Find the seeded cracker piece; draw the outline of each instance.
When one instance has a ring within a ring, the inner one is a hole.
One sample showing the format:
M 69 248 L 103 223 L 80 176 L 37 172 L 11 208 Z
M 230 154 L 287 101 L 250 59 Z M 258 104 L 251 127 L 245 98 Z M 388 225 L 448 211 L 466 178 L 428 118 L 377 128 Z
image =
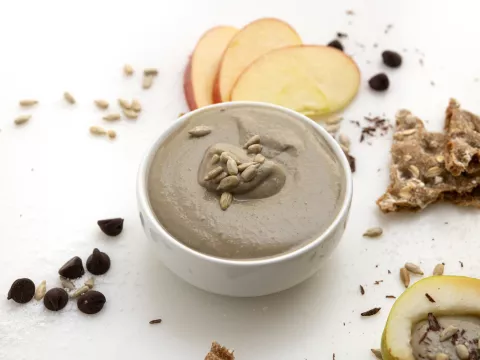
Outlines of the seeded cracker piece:
M 390 172 L 390 178 L 391 182 L 385 194 L 377 200 L 377 204 L 384 213 L 395 212 L 403 210 L 418 211 L 423 209 L 430 204 L 445 199 L 453 202 L 459 205 L 480 207 L 480 190 L 476 187 L 480 182 L 480 176 L 465 176 L 455 177 L 445 169 L 443 153 L 446 142 L 446 136 L 440 133 L 431 133 L 426 131 L 422 121 L 404 109 L 397 113 L 396 120 L 396 130 L 391 151 L 392 161 Z
M 232 350 L 229 350 L 216 342 L 213 342 L 211 346 L 211 350 L 210 351 L 206 356 L 204 360 L 234 360 L 235 358 Z
M 455 99 L 451 99 L 446 110 L 445 128 L 448 138 L 445 150 L 445 162 L 447 170 L 456 176 L 465 172 L 471 174 L 480 173 L 480 117 L 461 109 L 459 104 Z

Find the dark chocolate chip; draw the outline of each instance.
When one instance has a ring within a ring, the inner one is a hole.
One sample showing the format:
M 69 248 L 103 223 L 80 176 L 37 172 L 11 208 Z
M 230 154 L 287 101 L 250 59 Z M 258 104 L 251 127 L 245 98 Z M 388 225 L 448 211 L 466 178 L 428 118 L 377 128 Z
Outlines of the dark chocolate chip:
M 334 40 L 330 42 L 327 45 L 327 46 L 335 48 L 342 51 L 344 50 L 344 48 L 341 42 L 337 40 Z
M 361 316 L 365 317 L 367 316 L 371 316 L 376 314 L 382 309 L 379 307 L 377 307 L 361 313 Z
M 54 311 L 58 311 L 62 309 L 67 305 L 69 298 L 68 294 L 64 289 L 60 288 L 53 288 L 46 292 L 44 299 L 44 306 L 49 310 Z
M 96 247 L 93 251 L 92 255 L 89 256 L 86 262 L 87 270 L 91 273 L 95 275 L 103 275 L 109 270 L 111 262 L 109 256 L 105 253 L 100 251 Z
M 373 90 L 378 91 L 384 91 L 388 89 L 389 87 L 389 80 L 386 74 L 382 73 L 379 73 L 371 78 L 368 83 Z
M 387 50 L 382 53 L 382 56 L 383 62 L 386 66 L 394 68 L 400 67 L 402 63 L 402 58 L 400 54 L 396 52 Z
M 35 285 L 32 280 L 26 278 L 22 278 L 14 281 L 8 293 L 7 299 L 9 300 L 11 299 L 18 303 L 23 304 L 29 302 L 33 298 L 35 291 Z
M 106 301 L 105 296 L 100 292 L 93 290 L 91 290 L 80 296 L 77 302 L 78 309 L 82 312 L 86 314 L 95 314 L 101 311 Z
M 99 220 L 97 223 L 100 228 L 106 235 L 111 236 L 116 236 L 120 234 L 122 232 L 124 219 L 120 218 L 115 218 L 111 219 Z
M 59 275 L 60 275 L 68 279 L 75 279 L 80 277 L 84 275 L 85 271 L 83 266 L 82 261 L 78 256 L 75 256 L 64 264 L 59 270 Z

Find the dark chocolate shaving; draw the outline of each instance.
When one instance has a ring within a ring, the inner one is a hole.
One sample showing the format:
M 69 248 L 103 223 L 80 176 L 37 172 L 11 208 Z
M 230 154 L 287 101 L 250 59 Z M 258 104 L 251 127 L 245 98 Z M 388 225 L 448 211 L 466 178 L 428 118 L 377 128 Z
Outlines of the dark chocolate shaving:
M 440 331 L 441 329 L 441 327 L 437 319 L 436 318 L 433 314 L 434 313 L 428 313 L 428 318 L 429 330 L 434 331 Z
M 396 296 L 392 295 L 387 295 L 386 298 L 392 299 L 396 299 Z
M 162 322 L 162 319 L 156 319 L 149 321 L 149 324 L 158 324 Z
M 435 301 L 427 292 L 425 295 L 430 302 L 435 303 Z
M 360 284 L 360 289 L 361 295 L 364 295 L 365 293 L 364 287 L 361 285 Z
M 378 308 L 374 308 L 369 310 L 362 313 L 361 312 L 361 316 L 365 317 L 374 315 L 378 313 L 381 309 L 380 307 L 376 307 Z

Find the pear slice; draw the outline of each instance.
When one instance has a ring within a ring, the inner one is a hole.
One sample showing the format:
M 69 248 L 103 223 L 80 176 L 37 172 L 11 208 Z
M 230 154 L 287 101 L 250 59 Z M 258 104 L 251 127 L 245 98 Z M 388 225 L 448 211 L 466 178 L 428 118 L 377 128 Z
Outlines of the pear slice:
M 411 343 L 412 333 L 412 327 L 421 321 L 426 320 L 430 312 L 437 318 L 444 316 L 453 317 L 475 316 L 480 318 L 480 279 L 457 276 L 434 276 L 420 280 L 407 290 L 397 299 L 390 312 L 382 337 L 381 345 L 383 360 L 417 360 L 414 356 Z

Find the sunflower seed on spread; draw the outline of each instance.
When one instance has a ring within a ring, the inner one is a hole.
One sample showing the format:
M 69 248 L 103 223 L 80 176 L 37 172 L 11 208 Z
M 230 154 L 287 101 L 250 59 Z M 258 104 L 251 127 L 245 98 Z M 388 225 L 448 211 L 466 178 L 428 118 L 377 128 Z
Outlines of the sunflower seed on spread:
M 231 204 L 233 200 L 233 196 L 232 194 L 228 192 L 223 192 L 220 198 L 220 205 L 221 209 L 225 211 Z
M 426 177 L 428 178 L 435 177 L 441 175 L 443 171 L 440 167 L 436 166 L 429 168 L 425 174 Z
M 71 294 L 71 297 L 74 298 L 78 297 L 83 294 L 90 290 L 90 287 L 86 285 L 83 286 L 79 288 Z
M 131 103 L 131 109 L 137 112 L 140 112 L 142 109 L 141 104 L 138 99 L 133 99 Z
M 247 162 L 245 163 L 241 163 L 238 167 L 239 172 L 242 172 L 250 166 L 253 165 L 257 164 L 254 162 Z
M 15 117 L 14 123 L 17 125 L 21 125 L 27 122 L 31 119 L 31 115 L 21 115 L 16 118 Z
M 153 82 L 153 80 L 154 76 L 148 75 L 149 76 L 144 76 L 143 79 L 142 85 L 143 89 L 148 89 L 152 86 Z
M 467 347 L 463 344 L 457 344 L 455 347 L 456 352 L 458 356 L 461 360 L 468 360 L 469 356 L 469 351 Z
M 324 120 L 324 123 L 328 125 L 334 125 L 340 123 L 343 119 L 343 117 L 336 115 L 334 115 Z
M 97 126 L 91 126 L 89 130 L 91 134 L 96 135 L 104 135 L 106 134 L 106 130 L 101 127 Z
M 220 161 L 224 163 L 225 163 L 231 158 L 235 160 L 232 155 L 228 152 L 222 152 L 220 156 Z
M 144 69 L 144 75 L 147 76 L 154 76 L 158 75 L 158 70 L 154 68 L 148 68 Z
M 402 281 L 402 282 L 407 289 L 410 283 L 410 277 L 409 273 L 407 269 L 402 267 L 400 270 L 400 277 Z
M 131 109 L 131 103 L 129 101 L 125 99 L 119 98 L 118 101 L 119 104 L 122 109 Z
M 73 290 L 75 289 L 75 285 L 69 280 L 65 278 L 60 277 L 60 281 L 62 286 L 64 289 Z
M 119 113 L 111 113 L 103 117 L 103 120 L 110 121 L 115 121 L 120 120 L 121 116 Z
M 100 109 L 106 109 L 110 106 L 109 105 L 108 101 L 101 99 L 99 99 L 94 101 L 95 105 Z
M 438 276 L 443 275 L 444 271 L 444 264 L 440 263 L 441 264 L 438 264 L 434 267 L 433 274 L 434 275 Z
M 241 173 L 241 178 L 246 182 L 248 182 L 252 180 L 257 174 L 257 165 L 252 165 L 247 168 Z
M 223 172 L 219 174 L 219 175 L 212 179 L 213 182 L 218 184 L 222 180 L 228 176 L 227 172 Z
M 449 325 L 448 327 L 441 331 L 440 336 L 440 341 L 442 342 L 450 339 L 453 335 L 459 331 L 460 330 L 456 327 L 452 325 Z
M 220 182 L 217 188 L 217 191 L 224 191 L 233 189 L 239 185 L 239 180 L 237 176 L 228 176 L 223 179 Z
M 339 137 L 339 143 L 344 146 L 347 151 L 347 153 L 350 148 L 351 142 L 349 137 L 348 136 L 344 134 L 340 134 Z
M 449 356 L 447 354 L 441 353 L 437 353 L 433 359 L 436 360 L 449 360 Z
M 247 153 L 254 153 L 256 154 L 261 152 L 263 148 L 263 146 L 259 144 L 252 144 L 254 145 L 250 145 L 247 149 Z
M 227 163 L 226 164 L 229 175 L 237 175 L 238 173 L 238 168 L 236 162 L 236 161 L 231 158 L 227 161 Z
M 365 237 L 378 237 L 383 234 L 383 229 L 379 227 L 373 227 L 375 228 L 371 228 L 367 229 L 363 235 Z
M 223 171 L 223 167 L 221 166 L 217 166 L 217 167 L 208 172 L 205 177 L 204 180 L 207 181 L 214 178 L 218 175 Z
M 202 137 L 207 135 L 211 133 L 211 128 L 203 125 L 198 125 L 187 132 L 193 137 Z
M 250 146 L 255 144 L 259 144 L 260 142 L 260 136 L 258 135 L 253 135 L 244 145 L 244 149 L 246 149 Z
M 40 300 L 45 296 L 46 290 L 46 282 L 44 279 L 38 286 L 35 292 L 34 296 L 35 300 L 39 301 Z
M 68 92 L 64 92 L 64 97 L 67 102 L 71 104 L 75 104 L 76 102 L 75 98 Z
M 217 164 L 220 160 L 220 156 L 217 154 L 215 154 L 212 156 L 211 163 L 213 165 Z
M 420 174 L 420 172 L 417 166 L 413 165 L 410 165 L 409 168 L 410 173 L 416 178 L 419 178 Z
M 39 103 L 37 102 L 39 101 L 32 99 L 24 99 L 19 101 L 19 105 L 23 107 L 28 107 L 33 106 Z
M 123 109 L 123 113 L 127 119 L 137 119 L 138 117 L 138 113 L 136 111 L 129 109 Z
M 383 359 L 382 354 L 380 349 L 371 349 L 371 351 L 376 357 L 376 358 L 381 360 Z
M 88 286 L 91 290 L 94 287 L 95 279 L 92 277 L 90 278 L 86 281 L 85 281 L 84 285 Z
M 128 76 L 131 76 L 134 72 L 134 70 L 132 66 L 128 64 L 125 64 L 123 68 L 124 74 Z
M 263 164 L 265 162 L 265 158 L 262 154 L 258 154 L 254 157 L 254 161 L 257 163 Z
M 115 131 L 113 130 L 108 130 L 107 132 L 107 136 L 111 139 L 112 139 L 116 138 L 117 135 Z
M 408 271 L 414 274 L 420 275 L 424 275 L 424 273 L 422 269 L 417 265 L 413 263 L 407 262 L 404 266 Z

